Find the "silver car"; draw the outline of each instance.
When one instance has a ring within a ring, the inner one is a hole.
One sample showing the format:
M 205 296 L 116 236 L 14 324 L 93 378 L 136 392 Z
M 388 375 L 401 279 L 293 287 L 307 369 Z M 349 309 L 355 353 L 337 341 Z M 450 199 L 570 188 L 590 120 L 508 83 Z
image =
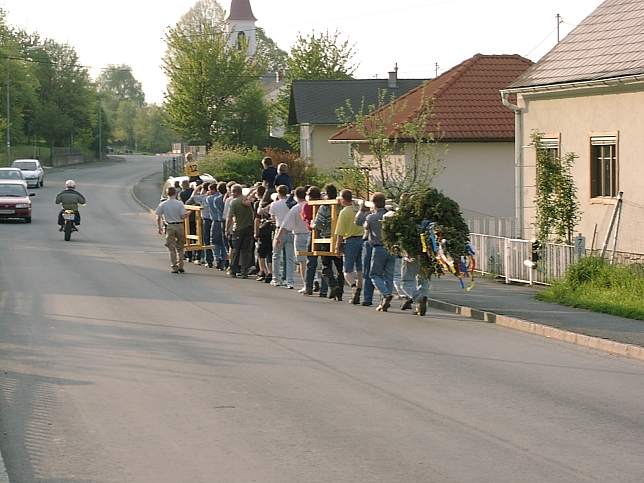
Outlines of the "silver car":
M 32 187 L 36 188 L 44 186 L 44 171 L 38 159 L 19 159 L 12 162 L 12 166 L 21 170 L 27 183 L 28 187 Z
M 27 182 L 23 173 L 20 169 L 11 167 L 12 168 L 0 168 L 0 181 L 7 180 L 21 181 L 27 188 Z

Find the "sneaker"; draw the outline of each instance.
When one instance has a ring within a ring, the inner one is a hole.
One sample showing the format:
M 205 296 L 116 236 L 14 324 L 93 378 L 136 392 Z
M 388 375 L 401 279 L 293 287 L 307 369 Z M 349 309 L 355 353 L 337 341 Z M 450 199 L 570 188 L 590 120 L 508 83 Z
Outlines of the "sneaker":
M 272 274 L 269 274 L 265 277 L 264 282 L 265 283 L 271 283 L 272 281 Z
M 215 268 L 220 271 L 223 270 L 223 265 L 222 260 L 217 260 L 216 263 Z
M 276 279 L 272 279 L 274 280 L 271 280 L 270 285 L 277 287 L 284 285 L 282 283 L 282 282 Z
M 327 297 L 327 293 L 320 293 L 317 295 L 321 298 L 325 298 Z
M 290 284 L 286 283 L 285 285 L 287 289 L 294 289 L 294 286 Z
M 313 294 L 313 292 L 304 291 L 300 291 L 298 292 L 305 296 L 312 296 Z
M 180 273 L 185 273 L 185 269 L 181 268 L 179 268 L 178 271 Z
M 318 281 L 316 279 L 314 282 L 313 288 L 313 292 L 319 292 L 320 288 L 320 285 Z
M 387 295 L 382 301 L 380 305 L 377 308 L 378 311 L 387 312 L 388 308 L 390 307 L 390 303 L 393 298 L 393 296 L 391 295 Z
M 200 260 L 199 265 L 204 265 L 204 266 L 208 263 L 204 260 Z
M 355 305 L 356 305 L 360 304 L 360 300 L 361 288 L 359 287 L 352 287 L 352 298 L 350 302 Z
M 193 263 L 196 265 L 200 265 L 200 261 L 198 258 L 196 261 L 195 259 Z
M 208 268 L 212 268 L 211 269 L 213 268 L 213 264 L 212 262 L 207 264 Z
M 405 297 L 405 299 L 403 303 L 402 304 L 401 303 L 400 310 L 407 310 L 412 308 L 413 299 L 409 297 Z
M 417 304 L 416 310 L 414 312 L 415 315 L 423 316 L 426 314 L 427 302 L 427 298 L 426 296 L 422 296 L 419 300 Z
M 179 273 L 179 269 L 177 268 L 173 268 L 172 271 L 172 273 Z
M 259 273 L 256 278 L 257 281 L 259 282 L 263 282 L 265 280 L 266 276 L 264 272 L 259 272 Z
M 303 293 L 307 292 L 306 287 L 301 288 L 299 291 L 298 289 L 298 293 Z
M 59 229 L 59 230 L 61 233 L 64 229 L 65 228 L 61 225 Z
M 373 303 L 368 301 L 364 301 L 360 304 L 363 306 L 372 306 L 373 304 Z

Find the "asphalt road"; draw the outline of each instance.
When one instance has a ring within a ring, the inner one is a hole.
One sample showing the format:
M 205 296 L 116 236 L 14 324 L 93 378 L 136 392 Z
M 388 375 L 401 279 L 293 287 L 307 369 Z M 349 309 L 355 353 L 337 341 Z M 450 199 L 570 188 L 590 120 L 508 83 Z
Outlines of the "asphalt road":
M 33 224 L 0 223 L 0 447 L 11 483 L 180 482 L 635 482 L 644 474 L 644 367 L 643 363 L 432 310 L 423 318 L 400 312 L 378 313 L 374 309 L 299 295 L 296 291 L 272 287 L 250 280 L 230 279 L 222 273 L 190 264 L 185 275 L 172 275 L 162 237 L 157 234 L 153 217 L 132 198 L 131 185 L 161 167 L 159 158 L 129 157 L 127 163 L 92 166 L 48 174 L 44 188 L 36 191 Z M 88 201 L 80 231 L 65 243 L 55 224 L 54 195 L 71 176 Z

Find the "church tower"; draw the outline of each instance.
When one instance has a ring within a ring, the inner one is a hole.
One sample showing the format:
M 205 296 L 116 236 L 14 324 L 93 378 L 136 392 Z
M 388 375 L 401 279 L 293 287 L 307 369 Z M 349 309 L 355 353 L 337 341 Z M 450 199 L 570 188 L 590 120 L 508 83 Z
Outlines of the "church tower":
M 256 30 L 255 23 L 257 19 L 254 17 L 249 0 L 231 0 L 231 4 L 229 16 L 226 20 L 227 24 L 226 31 L 230 34 L 229 47 L 238 48 L 243 38 L 248 42 L 248 55 L 253 56 L 256 51 Z

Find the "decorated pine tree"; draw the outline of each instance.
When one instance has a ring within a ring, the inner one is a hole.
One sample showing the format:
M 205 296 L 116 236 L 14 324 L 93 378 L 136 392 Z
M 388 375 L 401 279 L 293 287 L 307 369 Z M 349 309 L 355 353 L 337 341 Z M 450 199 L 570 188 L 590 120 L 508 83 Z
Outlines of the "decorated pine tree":
M 457 203 L 434 188 L 430 188 L 421 192 L 403 197 L 399 207 L 395 214 L 383 220 L 382 237 L 385 245 L 389 251 L 411 258 L 418 258 L 420 265 L 420 274 L 428 280 L 434 275 L 439 275 L 449 271 L 458 276 L 464 276 L 463 272 L 471 268 L 472 254 L 469 244 L 469 230 L 463 218 Z

